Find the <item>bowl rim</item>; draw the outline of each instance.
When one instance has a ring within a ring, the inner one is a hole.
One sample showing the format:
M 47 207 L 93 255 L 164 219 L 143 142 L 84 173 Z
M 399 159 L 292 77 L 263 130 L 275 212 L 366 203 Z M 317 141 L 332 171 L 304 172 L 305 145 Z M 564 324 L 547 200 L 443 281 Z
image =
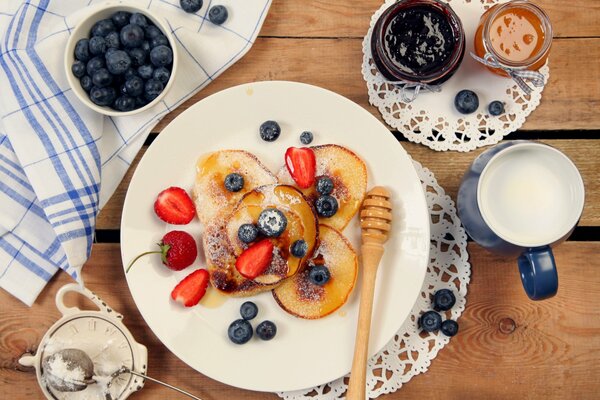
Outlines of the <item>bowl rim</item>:
M 166 19 L 158 15 L 153 11 L 147 8 L 144 8 L 132 1 L 108 1 L 91 7 L 83 17 L 78 22 L 72 30 L 66 44 L 64 55 L 64 65 L 66 77 L 70 87 L 80 101 L 89 108 L 96 112 L 108 116 L 128 116 L 140 113 L 149 110 L 161 101 L 173 84 L 178 65 L 178 53 L 175 38 Z M 91 20 L 95 18 L 100 13 L 111 9 L 115 12 L 120 10 L 140 12 L 150 19 L 162 32 L 167 37 L 173 53 L 173 61 L 171 69 L 171 75 L 163 90 L 154 100 L 142 107 L 129 111 L 118 111 L 106 106 L 99 106 L 93 103 L 86 92 L 81 87 L 79 79 L 74 76 L 71 70 L 71 67 L 75 59 L 74 54 L 75 44 L 81 39 L 90 35 L 81 35 L 82 26 L 86 25 Z

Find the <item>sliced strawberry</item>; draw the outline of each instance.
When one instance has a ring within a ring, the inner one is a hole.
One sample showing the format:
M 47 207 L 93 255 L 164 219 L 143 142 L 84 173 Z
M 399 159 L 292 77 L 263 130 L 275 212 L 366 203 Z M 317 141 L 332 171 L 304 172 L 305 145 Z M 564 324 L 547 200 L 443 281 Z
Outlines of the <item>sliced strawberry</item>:
M 193 201 L 184 189 L 177 187 L 170 187 L 160 192 L 154 204 L 154 209 L 157 216 L 162 220 L 170 224 L 174 224 L 181 225 L 189 223 L 194 218 L 195 212 L 195 207 Z
M 264 239 L 252 245 L 242 252 L 242 254 L 237 258 L 235 266 L 239 273 L 243 276 L 249 279 L 254 279 L 265 271 L 272 261 L 274 245 L 269 239 Z
M 207 270 L 203 269 L 199 269 L 191 273 L 178 283 L 171 293 L 171 298 L 187 307 L 195 306 L 199 302 L 206 292 L 209 281 L 209 274 Z
M 285 163 L 290 174 L 299 187 L 305 189 L 310 187 L 315 183 L 316 164 L 316 160 L 314 152 L 311 148 L 301 148 L 289 147 L 285 154 Z
M 161 242 L 157 243 L 160 249 L 159 251 L 151 251 L 140 254 L 130 263 L 126 270 L 127 273 L 137 260 L 143 256 L 150 254 L 160 254 L 163 264 L 170 269 L 178 271 L 188 267 L 194 262 L 197 256 L 197 247 L 195 239 L 189 234 L 183 231 L 171 231 L 163 236 Z

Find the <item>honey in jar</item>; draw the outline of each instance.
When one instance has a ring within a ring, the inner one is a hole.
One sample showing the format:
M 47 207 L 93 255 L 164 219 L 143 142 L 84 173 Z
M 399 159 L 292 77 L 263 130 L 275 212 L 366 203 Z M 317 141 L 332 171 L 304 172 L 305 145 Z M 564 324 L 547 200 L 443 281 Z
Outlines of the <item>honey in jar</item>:
M 483 58 L 487 52 L 495 56 L 499 63 L 507 67 L 518 69 L 538 70 L 545 64 L 550 48 L 552 40 L 552 28 L 548 17 L 542 9 L 530 2 L 521 0 L 495 5 L 483 14 L 476 33 L 474 46 L 476 55 Z M 489 67 L 489 69 L 498 74 L 507 76 L 503 70 Z

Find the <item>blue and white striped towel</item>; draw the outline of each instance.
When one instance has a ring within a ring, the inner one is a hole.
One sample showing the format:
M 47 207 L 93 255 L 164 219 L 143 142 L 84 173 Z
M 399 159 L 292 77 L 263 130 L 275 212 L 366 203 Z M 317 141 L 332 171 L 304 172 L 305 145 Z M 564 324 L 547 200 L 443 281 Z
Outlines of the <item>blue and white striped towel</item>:
M 166 18 L 177 39 L 180 57 L 177 80 L 163 101 L 147 112 L 131 117 L 104 117 L 89 110 L 77 99 L 67 83 L 63 63 L 64 49 L 71 30 L 90 7 L 102 3 L 94 0 L 1 0 L 0 5 L 0 286 L 30 306 L 50 279 L 60 268 L 79 280 L 80 268 L 90 255 L 97 213 L 113 193 L 153 126 L 170 111 L 208 84 L 239 59 L 250 49 L 268 12 L 272 0 L 204 0 L 204 7 L 196 14 L 187 14 L 180 9 L 178 0 L 135 0 L 137 4 L 153 9 Z M 206 18 L 211 3 L 226 5 L 229 11 L 229 18 L 223 26 L 212 25 Z

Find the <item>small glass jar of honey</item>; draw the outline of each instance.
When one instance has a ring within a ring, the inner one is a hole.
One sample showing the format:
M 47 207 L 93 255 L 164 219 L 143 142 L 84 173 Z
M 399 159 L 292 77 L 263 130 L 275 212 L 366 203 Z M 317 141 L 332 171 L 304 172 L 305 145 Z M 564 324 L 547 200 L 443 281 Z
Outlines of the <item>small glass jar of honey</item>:
M 548 15 L 538 6 L 528 1 L 520 0 L 516 0 L 505 3 L 497 4 L 489 9 L 482 15 L 474 40 L 474 47 L 476 55 L 482 58 L 488 53 L 494 56 L 500 65 L 513 69 L 524 69 L 536 71 L 544 65 L 549 53 L 552 41 L 552 27 Z M 487 67 L 493 72 L 503 76 L 507 76 L 506 72 L 499 68 Z

